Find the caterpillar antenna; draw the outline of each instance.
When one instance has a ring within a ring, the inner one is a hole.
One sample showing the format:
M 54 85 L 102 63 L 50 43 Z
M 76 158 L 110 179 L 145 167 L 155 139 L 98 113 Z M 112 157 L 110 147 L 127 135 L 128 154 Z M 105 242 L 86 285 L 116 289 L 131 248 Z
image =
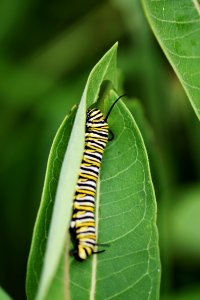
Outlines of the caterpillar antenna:
M 105 120 L 106 122 L 114 106 L 122 97 L 126 96 L 126 94 L 122 94 L 124 95 L 119 96 L 114 102 L 111 106 L 106 116 Z
M 93 252 L 93 254 L 97 254 L 105 252 L 105 250 L 101 250 L 99 251 Z

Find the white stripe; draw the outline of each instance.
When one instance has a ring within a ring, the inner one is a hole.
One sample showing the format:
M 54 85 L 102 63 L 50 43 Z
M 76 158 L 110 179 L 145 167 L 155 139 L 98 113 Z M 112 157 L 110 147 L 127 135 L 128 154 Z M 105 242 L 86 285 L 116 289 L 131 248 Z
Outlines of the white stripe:
M 93 142 L 88 142 L 87 146 L 91 148 L 92 151 L 94 149 L 91 147 L 95 147 L 101 150 L 104 150 L 105 146 L 103 146 L 96 143 L 98 142 L 92 143 Z
M 91 154 L 96 156 L 100 158 L 101 160 L 102 158 L 102 154 L 97 152 L 90 152 L 87 150 L 84 152 L 88 154 L 88 155 Z
M 99 158 L 92 157 L 88 155 L 84 154 L 83 160 L 85 158 L 91 159 L 89 160 L 93 160 L 97 162 L 100 162 Z
M 87 222 L 94 222 L 94 219 L 87 217 L 89 218 L 83 219 L 78 219 L 77 217 L 76 222 L 78 224 L 79 224 Z
M 84 214 L 80 215 L 80 216 L 84 217 L 82 216 L 87 217 L 94 217 L 94 213 L 90 212 L 85 212 Z
M 94 232 L 90 233 L 92 232 L 86 232 L 88 231 L 81 233 L 76 233 L 79 235 L 79 239 L 83 239 L 86 238 L 87 235 L 92 234 L 90 235 L 95 235 L 95 233 Z M 94 236 L 94 238 L 95 238 L 95 237 Z
M 93 199 L 89 201 L 87 199 L 83 198 L 81 199 L 75 199 L 74 202 L 75 203 L 79 205 L 87 205 L 85 204 L 89 205 L 93 205 L 95 201 L 93 200 L 95 199 Z
M 94 234 L 96 230 L 95 231 L 95 227 L 87 226 L 89 227 L 82 227 L 76 231 L 78 232 L 76 233 L 81 234 L 83 232 L 87 231 L 88 230 L 93 232 Z
M 76 199 L 75 197 L 75 201 L 78 200 L 89 200 L 94 201 L 94 197 L 89 195 L 86 195 L 86 196 L 79 198 Z
M 102 128 L 92 128 L 92 129 L 89 133 L 93 134 L 97 134 L 105 136 L 108 136 L 108 130 L 106 129 L 105 131 L 105 128 L 100 129 Z
M 75 226 L 75 221 L 71 221 L 70 226 L 70 228 L 74 228 Z
M 100 134 L 89 132 L 91 133 L 86 133 L 85 135 L 86 139 L 87 137 L 92 138 L 94 137 L 95 139 L 95 137 L 101 139 L 108 139 L 108 135 L 102 136 Z
M 95 173 L 91 170 L 82 170 L 81 168 L 81 173 L 84 174 L 91 175 L 95 177 L 99 177 L 98 176 L 99 171 L 95 171 L 98 173 L 97 174 Z
M 93 121 L 93 120 L 102 118 L 103 116 L 103 115 L 99 110 L 98 112 L 96 111 L 94 112 L 92 112 L 91 116 L 89 121 Z
M 96 128 L 94 127 L 98 128 L 103 127 L 105 128 L 103 129 L 108 129 L 104 127 L 109 124 L 106 123 L 106 122 L 101 123 L 87 122 L 87 126 L 90 127 Z
M 81 169 L 82 172 L 92 171 L 97 172 L 99 171 L 98 168 L 99 167 L 93 166 L 82 166 Z M 83 169 L 84 168 L 86 169 Z
M 85 181 L 82 181 L 82 177 L 81 179 L 80 177 L 77 184 L 79 185 L 80 184 L 86 185 L 84 184 L 90 184 L 91 186 L 95 186 L 96 188 L 96 182 L 93 180 L 89 179 Z
M 74 199 L 75 202 L 80 203 L 86 202 L 89 203 L 94 203 L 94 198 L 91 200 L 84 199 L 86 198 L 84 197 L 80 199 Z
M 94 203 L 89 202 L 85 201 L 80 202 L 76 201 L 73 202 L 80 206 L 89 206 L 94 207 Z
M 99 141 L 97 142 L 103 146 L 107 145 L 106 144 L 106 143 L 102 141 Z
M 93 244 L 94 246 L 95 244 L 95 240 L 91 239 L 88 239 L 88 238 L 84 240 L 79 243 L 82 244 L 81 242 L 83 242 L 85 244 L 92 245 L 90 244 L 89 243 L 89 242 Z
M 92 142 L 88 142 L 88 144 L 94 145 L 97 144 L 97 147 L 99 143 L 104 149 L 106 145 L 106 143 L 102 141 L 97 140 L 99 141 L 93 141 L 93 144 Z
M 80 184 L 80 186 L 78 183 L 77 188 L 77 189 L 86 190 L 95 191 L 96 189 L 96 185 L 95 187 L 91 186 L 85 186 L 84 184 Z
M 94 232 L 95 234 L 96 229 L 95 231 L 95 227 L 92 227 L 90 226 L 86 228 L 89 228 L 87 229 Z

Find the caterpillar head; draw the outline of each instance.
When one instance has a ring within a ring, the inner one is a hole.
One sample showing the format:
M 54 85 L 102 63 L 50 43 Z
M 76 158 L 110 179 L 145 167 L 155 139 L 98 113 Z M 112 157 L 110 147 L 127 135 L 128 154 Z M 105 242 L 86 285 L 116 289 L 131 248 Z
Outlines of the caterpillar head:
M 74 257 L 76 260 L 81 262 L 85 259 L 87 258 L 82 258 L 79 256 L 79 252 L 77 248 L 76 248 L 70 251 L 70 255 L 74 256 Z
M 73 249 L 73 250 L 70 251 L 70 254 L 77 260 L 81 262 L 87 259 L 88 256 L 92 255 L 93 251 L 93 249 L 92 248 L 88 246 L 78 245 L 78 247 Z

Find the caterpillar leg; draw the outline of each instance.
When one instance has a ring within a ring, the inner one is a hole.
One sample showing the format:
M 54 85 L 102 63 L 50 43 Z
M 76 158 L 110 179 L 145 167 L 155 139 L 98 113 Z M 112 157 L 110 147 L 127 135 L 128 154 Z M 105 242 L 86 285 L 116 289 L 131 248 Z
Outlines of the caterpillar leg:
M 114 135 L 112 131 L 109 129 L 109 134 L 111 135 L 108 139 L 108 141 L 112 141 L 114 139 Z
M 109 247 L 111 245 L 107 244 L 97 243 L 94 245 L 97 246 Z M 93 254 L 96 254 L 101 253 L 107 251 L 104 249 L 102 250 L 101 250 L 93 252 Z
M 98 254 L 106 251 L 104 250 L 99 250 L 101 251 L 96 251 L 92 253 L 94 254 Z

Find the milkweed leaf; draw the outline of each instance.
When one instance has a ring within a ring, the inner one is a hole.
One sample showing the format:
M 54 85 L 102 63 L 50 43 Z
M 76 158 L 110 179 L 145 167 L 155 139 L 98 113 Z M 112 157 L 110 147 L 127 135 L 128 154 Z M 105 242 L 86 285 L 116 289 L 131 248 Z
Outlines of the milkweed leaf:
M 114 87 L 116 84 L 116 56 L 117 44 L 115 44 L 103 57 L 91 72 L 89 77 L 75 118 L 75 109 L 73 109 L 70 115 L 66 117 L 57 133 L 52 146 L 48 161 L 46 176 L 43 191 L 41 203 L 35 225 L 34 230 L 31 248 L 29 256 L 26 283 L 27 299 L 45 299 L 50 289 L 57 290 L 57 283 L 55 289 L 51 286 L 55 281 L 57 269 L 59 273 L 63 270 L 67 268 L 67 263 L 63 269 L 58 266 L 64 254 L 67 231 L 71 214 L 72 201 L 84 146 L 84 139 L 86 106 L 89 107 L 97 100 L 101 84 L 106 80 L 112 82 Z M 65 294 L 65 280 L 59 282 L 60 286 L 60 294 Z M 72 127 L 73 121 L 75 126 Z
M 27 291 L 28 299 L 46 300 L 55 299 L 120 299 L 124 297 L 128 299 L 158 299 L 160 276 L 160 267 L 158 247 L 158 239 L 156 225 L 156 209 L 155 198 L 146 151 L 141 135 L 132 116 L 122 102 L 115 106 L 108 120 L 109 126 L 114 134 L 114 140 L 108 144 L 103 159 L 98 182 L 96 197 L 96 219 L 98 238 L 98 243 L 109 244 L 104 253 L 92 256 L 82 263 L 69 256 L 70 238 L 68 231 L 72 210 L 72 202 L 84 147 L 85 114 L 87 109 L 98 99 L 101 84 L 106 80 L 112 82 L 112 87 L 116 89 L 116 51 L 117 45 L 114 45 L 105 55 L 94 68 L 90 74 L 77 113 L 74 109 L 69 117 L 65 119 L 58 132 L 54 141 L 50 155 L 42 200 L 35 227 L 29 260 L 27 276 Z M 96 105 L 101 106 L 104 113 L 108 111 L 111 105 L 118 95 L 110 88 Z M 53 193 L 49 193 L 49 183 L 53 181 Z M 58 173 L 52 173 L 55 167 Z M 57 158 L 58 166 L 54 160 Z M 49 204 L 51 207 L 48 213 Z
M 141 135 L 131 114 L 123 103 L 119 103 L 113 110 L 109 122 L 109 128 L 111 128 L 114 134 L 114 140 L 108 144 L 103 158 L 101 171 L 97 189 L 96 202 L 96 223 L 98 230 L 98 242 L 109 245 L 104 253 L 94 255 L 85 263 L 80 264 L 72 258 L 70 262 L 70 291 L 71 299 L 133 299 L 159 299 L 160 265 L 159 260 L 157 230 L 156 227 L 156 215 L 155 196 L 149 171 L 149 167 L 147 155 Z M 112 103 L 119 96 L 112 92 L 109 99 Z M 106 102 L 107 111 L 110 106 L 110 102 Z
M 200 119 L 200 87 L 199 83 L 200 67 L 200 62 L 199 45 L 200 40 L 199 36 L 200 14 L 200 5 L 197 0 L 189 1 L 185 0 L 179 1 L 175 0 L 169 1 L 154 1 L 142 0 L 143 6 L 151 27 L 159 43 L 171 64 L 188 96 L 189 100 L 199 119 Z
M 12 300 L 12 299 L 0 286 L 0 299 L 3 300 Z

